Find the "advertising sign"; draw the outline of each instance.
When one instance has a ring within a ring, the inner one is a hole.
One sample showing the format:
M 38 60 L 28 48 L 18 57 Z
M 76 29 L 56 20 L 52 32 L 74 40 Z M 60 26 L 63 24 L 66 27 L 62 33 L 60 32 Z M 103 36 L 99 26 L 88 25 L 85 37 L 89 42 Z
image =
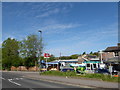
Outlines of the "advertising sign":
M 44 58 L 50 58 L 50 54 L 48 53 L 44 53 Z

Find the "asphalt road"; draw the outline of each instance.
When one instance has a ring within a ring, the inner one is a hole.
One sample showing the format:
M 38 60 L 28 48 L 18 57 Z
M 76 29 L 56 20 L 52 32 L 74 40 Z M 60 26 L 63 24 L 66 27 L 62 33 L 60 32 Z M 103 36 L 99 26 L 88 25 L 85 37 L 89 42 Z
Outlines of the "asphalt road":
M 8 89 L 13 90 L 20 90 L 18 89 L 23 90 L 40 90 L 44 88 L 44 89 L 55 90 L 61 90 L 61 89 L 65 90 L 65 89 L 69 90 L 82 89 L 86 90 L 90 90 L 89 88 L 85 88 L 71 85 L 67 85 L 53 82 L 45 81 L 41 80 L 37 80 L 29 78 L 24 77 L 20 74 L 13 73 L 9 72 L 4 72 L 3 72 L 1 77 L 0 75 L 0 79 L 2 79 L 2 87 L 3 89 L 1 90 L 10 90 Z

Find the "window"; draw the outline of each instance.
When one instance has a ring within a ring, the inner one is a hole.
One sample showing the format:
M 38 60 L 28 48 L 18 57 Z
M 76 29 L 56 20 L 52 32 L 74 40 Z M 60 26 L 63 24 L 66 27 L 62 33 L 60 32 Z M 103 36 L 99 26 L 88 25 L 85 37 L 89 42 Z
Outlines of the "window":
M 90 64 L 87 64 L 87 67 L 90 67 Z
M 94 68 L 96 68 L 96 64 L 93 64 Z
M 115 56 L 119 56 L 118 52 L 114 52 L 115 54 Z

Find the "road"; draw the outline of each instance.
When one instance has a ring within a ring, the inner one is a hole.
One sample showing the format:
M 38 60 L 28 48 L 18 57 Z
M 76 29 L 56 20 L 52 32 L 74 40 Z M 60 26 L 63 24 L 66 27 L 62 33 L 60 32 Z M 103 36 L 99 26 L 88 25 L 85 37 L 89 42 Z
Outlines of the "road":
M 45 88 L 50 90 L 50 88 L 52 89 L 54 88 L 56 90 L 56 89 L 58 90 L 58 89 L 62 90 L 60 88 L 71 90 L 74 89 L 72 90 L 79 89 L 83 89 L 83 88 L 83 87 L 70 85 L 63 84 L 61 83 L 62 84 L 58 83 L 52 82 L 40 80 L 30 79 L 32 78 L 27 78 L 23 76 L 20 74 L 8 72 L 4 72 L 3 72 L 1 77 L 0 75 L 0 79 L 2 79 L 2 86 L 3 90 L 9 90 L 8 88 L 12 88 L 10 90 L 18 90 L 18 89 L 22 90 L 26 89 L 24 90 L 40 90 L 40 88 Z M 91 89 L 87 88 L 84 88 L 84 89 L 88 90 L 92 90 Z

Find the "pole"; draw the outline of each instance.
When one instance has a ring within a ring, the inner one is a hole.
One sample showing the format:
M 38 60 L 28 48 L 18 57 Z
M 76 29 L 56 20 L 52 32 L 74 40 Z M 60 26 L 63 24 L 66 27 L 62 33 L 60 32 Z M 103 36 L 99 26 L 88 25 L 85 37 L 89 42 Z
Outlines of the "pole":
M 101 58 L 101 62 L 103 65 L 102 56 L 102 51 L 100 51 Z
M 41 71 L 41 61 L 40 56 L 41 58 L 41 51 L 42 53 L 41 49 L 42 50 L 41 46 L 42 48 L 41 44 L 42 46 L 42 31 L 41 30 L 37 31 L 40 32 L 40 39 L 39 52 L 39 56 L 38 54 L 39 60 L 39 74 Z
M 46 59 L 46 72 L 47 70 L 47 57 Z
M 60 58 L 59 58 L 61 61 L 61 51 L 60 54 Z

